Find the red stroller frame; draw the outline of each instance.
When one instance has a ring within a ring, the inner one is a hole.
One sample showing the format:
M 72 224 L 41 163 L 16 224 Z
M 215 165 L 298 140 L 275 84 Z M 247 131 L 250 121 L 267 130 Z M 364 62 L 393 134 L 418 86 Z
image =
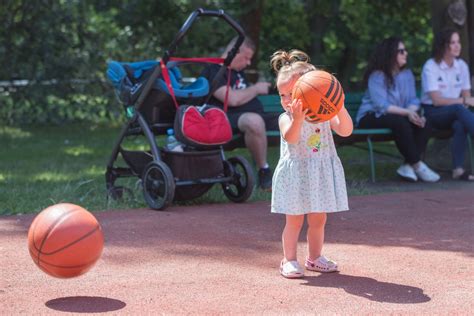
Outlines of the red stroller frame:
M 155 67 L 148 79 L 140 88 L 139 95 L 134 104 L 126 106 L 128 112 L 134 112 L 123 128 L 115 145 L 108 163 L 105 175 L 108 197 L 115 199 L 122 198 L 124 191 L 132 192 L 125 187 L 116 185 L 116 179 L 124 177 L 138 177 L 142 185 L 145 200 L 150 208 L 160 210 L 166 208 L 175 200 L 186 200 L 198 197 L 205 193 L 215 184 L 220 183 L 224 193 L 228 199 L 234 202 L 244 202 L 250 197 L 253 191 L 255 180 L 253 169 L 245 158 L 238 156 L 226 159 L 221 145 L 218 149 L 208 150 L 199 150 L 180 152 L 172 152 L 159 147 L 156 142 L 154 132 L 162 133 L 169 127 L 173 127 L 172 123 L 164 123 L 150 124 L 140 111 L 153 88 L 155 81 L 161 76 L 166 76 L 162 68 L 170 62 L 218 62 L 223 64 L 216 78 L 222 75 L 230 65 L 244 39 L 244 33 L 241 27 L 229 16 L 222 10 L 214 11 L 198 9 L 190 15 L 181 28 L 160 62 L 163 67 Z M 225 59 L 209 58 L 198 58 L 184 59 L 172 57 L 178 45 L 198 16 L 223 18 L 238 34 L 238 39 Z M 122 147 L 122 143 L 126 137 L 133 135 L 144 135 L 150 147 L 150 151 L 134 151 L 126 150 Z M 120 154 L 127 167 L 120 167 L 114 166 Z M 215 89 L 214 81 L 204 103 L 208 102 Z M 172 89 L 171 85 L 167 84 L 168 90 Z

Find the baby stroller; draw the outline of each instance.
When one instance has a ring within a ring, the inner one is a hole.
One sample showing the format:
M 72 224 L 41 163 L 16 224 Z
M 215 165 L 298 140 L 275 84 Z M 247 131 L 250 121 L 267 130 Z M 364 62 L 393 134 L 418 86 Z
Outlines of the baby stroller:
M 122 129 L 107 166 L 105 176 L 108 196 L 114 199 L 122 198 L 124 192 L 130 189 L 115 184 L 119 177 L 138 177 L 141 183 L 145 200 L 150 208 L 160 210 L 170 205 L 172 201 L 190 200 L 203 195 L 215 184 L 220 183 L 228 199 L 234 202 L 244 202 L 252 195 L 255 181 L 252 168 L 245 158 L 238 156 L 226 159 L 222 146 L 211 148 L 188 147 L 184 152 L 171 151 L 157 145 L 155 135 L 165 135 L 167 129 L 172 128 L 176 110 L 172 101 L 186 104 L 201 105 L 207 102 L 213 92 L 207 80 L 202 77 L 190 84 L 182 84 L 179 66 L 185 63 L 206 63 L 211 62 L 224 64 L 220 71 L 226 71 L 244 39 L 244 33 L 241 27 L 222 10 L 214 11 L 199 9 L 191 14 L 180 29 L 169 48 L 160 61 L 151 60 L 132 63 L 108 62 L 107 77 L 112 83 L 119 100 L 124 106 L 128 120 Z M 206 58 L 182 58 L 172 57 L 176 48 L 198 16 L 223 18 L 238 34 L 238 39 L 226 59 Z M 125 150 L 123 142 L 128 136 L 144 135 L 149 145 L 149 151 Z M 118 166 L 117 159 L 121 157 L 126 166 Z M 162 66 L 167 68 L 168 75 L 164 79 Z

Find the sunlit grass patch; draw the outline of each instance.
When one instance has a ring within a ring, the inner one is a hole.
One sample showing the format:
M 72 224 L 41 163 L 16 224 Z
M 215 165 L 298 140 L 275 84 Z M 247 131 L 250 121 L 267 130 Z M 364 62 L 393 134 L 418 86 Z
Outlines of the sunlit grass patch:
M 31 177 L 31 181 L 39 181 L 54 182 L 67 181 L 69 178 L 69 176 L 65 174 L 61 173 L 53 172 L 41 172 Z
M 19 139 L 31 137 L 31 133 L 20 128 L 4 126 L 5 127 L 0 127 L 0 137 L 8 137 L 12 139 Z
M 93 150 L 90 148 L 83 146 L 85 145 L 79 145 L 81 146 L 77 146 L 66 148 L 64 150 L 65 153 L 72 156 L 89 155 L 93 154 Z

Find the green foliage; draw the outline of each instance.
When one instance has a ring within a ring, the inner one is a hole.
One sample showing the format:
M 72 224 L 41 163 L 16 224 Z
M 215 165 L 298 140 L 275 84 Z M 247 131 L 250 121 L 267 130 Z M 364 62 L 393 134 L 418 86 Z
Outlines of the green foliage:
M 262 23 L 260 41 L 259 68 L 269 73 L 270 71 L 269 61 L 270 57 L 275 51 L 280 49 L 287 50 L 295 48 L 304 49 L 308 47 L 310 38 L 310 31 L 308 25 L 308 16 L 305 10 L 303 1 L 281 0 L 267 0 L 264 4 L 264 13 Z
M 256 7 L 257 2 L 238 0 L 159 0 L 125 0 L 121 1 L 101 0 L 76 1 L 70 0 L 53 1 L 5 0 L 0 7 L 0 19 L 2 23 L 0 30 L 0 81 L 20 79 L 28 80 L 28 85 L 5 88 L 0 87 L 0 124 L 25 124 L 41 122 L 59 123 L 72 121 L 113 122 L 123 119 L 122 109 L 117 104 L 105 77 L 107 60 L 136 61 L 161 57 L 190 13 L 197 8 L 223 9 L 236 20 Z M 307 51 L 315 64 L 335 73 L 348 90 L 361 89 L 359 83 L 373 46 L 384 37 L 395 34 L 404 38 L 410 55 L 409 59 L 415 74 L 419 74 L 422 64 L 429 55 L 431 39 L 430 0 L 417 1 L 325 0 L 264 0 L 263 5 L 258 68 L 270 78 L 269 57 L 275 50 L 297 48 Z M 197 19 L 176 52 L 176 56 L 218 56 L 220 51 L 235 34 L 222 20 L 215 18 Z M 196 75 L 197 69 L 185 70 L 185 75 Z
M 346 88 L 353 90 L 359 90 L 363 88 L 360 84 L 368 59 L 375 45 L 386 37 L 394 35 L 400 36 L 404 40 L 410 55 L 409 61 L 415 73 L 419 75 L 423 63 L 429 56 L 432 38 L 430 20 L 430 0 L 414 1 L 406 0 L 400 1 L 336 0 L 332 1 L 318 0 L 313 1 L 267 0 L 265 4 L 264 16 L 261 34 L 261 44 L 260 67 L 268 67 L 269 56 L 277 49 L 288 49 L 295 48 L 302 49 L 309 53 L 313 63 L 336 74 Z M 320 51 L 316 51 L 313 47 L 318 46 L 322 47 Z
M 385 38 L 391 36 L 398 36 L 403 39 L 409 52 L 409 63 L 416 74 L 420 74 L 423 63 L 428 59 L 431 48 L 432 34 L 430 22 L 430 1 L 415 1 L 405 0 L 393 2 L 374 1 L 366 0 L 359 1 L 353 0 L 342 0 L 340 8 L 340 21 L 346 25 L 348 32 L 344 32 L 346 36 L 342 37 L 345 46 L 351 45 L 355 50 L 358 57 L 356 64 L 347 70 L 351 75 L 350 82 L 355 86 L 359 82 L 366 64 L 367 59 L 369 58 L 375 45 Z

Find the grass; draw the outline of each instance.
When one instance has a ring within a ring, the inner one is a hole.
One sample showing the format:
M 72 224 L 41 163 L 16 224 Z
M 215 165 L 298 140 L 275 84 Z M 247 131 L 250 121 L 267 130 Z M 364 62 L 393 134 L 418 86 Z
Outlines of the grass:
M 146 207 L 141 190 L 137 183 L 138 178 L 127 178 L 124 184 L 132 189 L 133 195 L 126 195 L 120 202 L 106 198 L 105 180 L 104 173 L 113 146 L 118 136 L 121 127 L 73 124 L 60 126 L 8 127 L 0 128 L 0 199 L 0 215 L 35 213 L 50 205 L 61 202 L 68 202 L 78 204 L 92 211 L 112 209 L 124 209 Z M 369 182 L 369 173 L 368 154 L 363 150 L 347 146 L 337 150 L 344 165 L 350 195 L 370 194 L 394 189 L 397 186 L 389 187 L 380 184 L 396 181 L 395 169 L 400 163 L 400 159 L 377 156 L 377 186 Z M 202 197 L 182 204 L 219 203 L 228 202 L 220 187 L 216 185 Z M 143 136 L 127 141 L 127 146 L 142 150 L 146 148 Z M 279 147 L 270 147 L 269 152 L 269 163 L 274 167 L 278 161 Z M 272 194 L 256 190 L 251 200 L 270 200 Z M 377 149 L 396 154 L 395 146 L 389 143 L 377 143 Z M 242 155 L 251 161 L 247 149 L 240 149 L 228 152 L 225 156 Z M 158 136 L 157 141 L 161 146 L 165 140 Z

